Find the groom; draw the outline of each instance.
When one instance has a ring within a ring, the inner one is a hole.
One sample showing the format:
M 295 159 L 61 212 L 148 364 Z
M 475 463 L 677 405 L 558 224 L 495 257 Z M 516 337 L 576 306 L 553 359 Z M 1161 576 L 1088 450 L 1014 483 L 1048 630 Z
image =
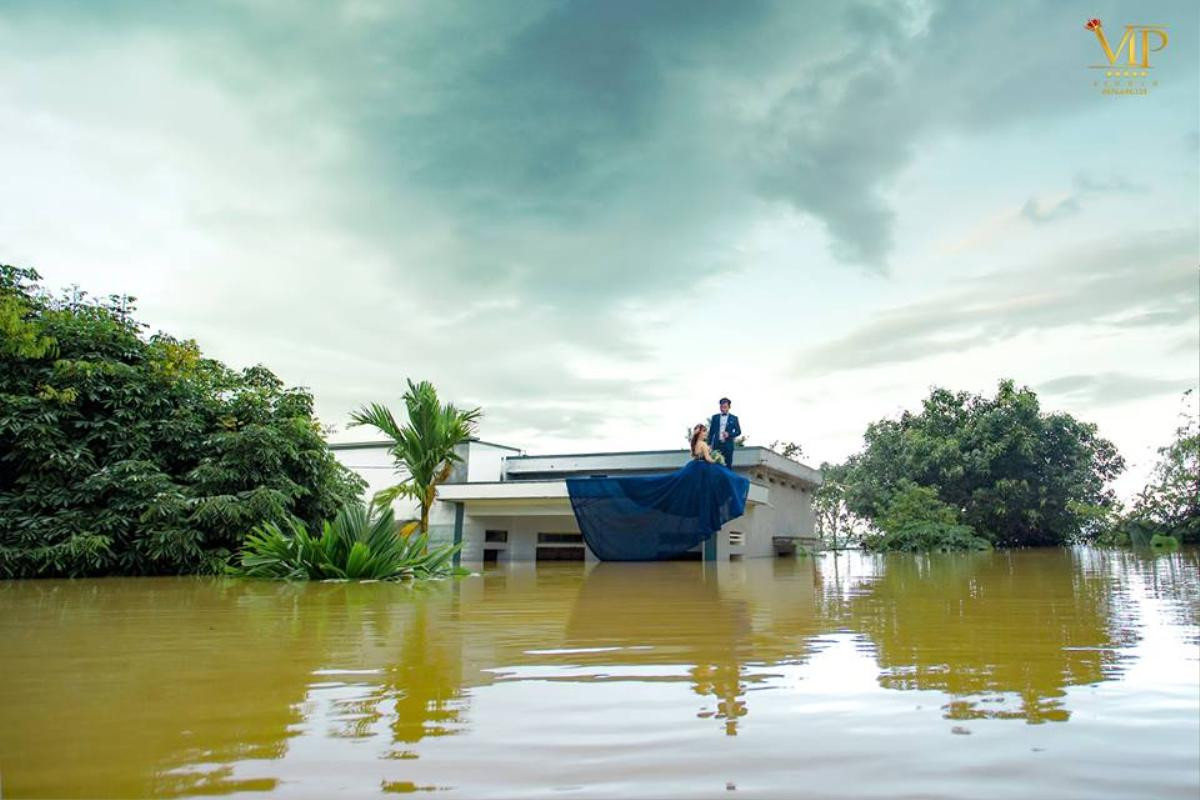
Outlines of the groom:
M 712 415 L 709 426 L 708 443 L 711 448 L 722 453 L 726 467 L 732 468 L 734 441 L 741 433 L 740 425 L 737 417 L 730 413 L 731 401 L 726 397 L 722 397 L 719 402 L 720 413 Z

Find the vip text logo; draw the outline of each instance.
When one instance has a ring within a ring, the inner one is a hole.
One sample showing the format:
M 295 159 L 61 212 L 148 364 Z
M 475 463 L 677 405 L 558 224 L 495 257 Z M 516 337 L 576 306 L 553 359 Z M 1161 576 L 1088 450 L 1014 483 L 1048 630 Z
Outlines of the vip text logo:
M 1148 94 L 1150 89 L 1158 85 L 1158 79 L 1151 79 L 1151 54 L 1161 51 L 1168 45 L 1168 34 L 1164 25 L 1126 25 L 1115 50 L 1100 20 L 1095 18 L 1087 20 L 1084 27 L 1095 35 L 1102 53 L 1108 63 L 1088 65 L 1092 69 L 1105 70 L 1103 80 L 1093 80 L 1093 85 L 1100 89 L 1102 94 L 1113 96 L 1135 96 Z

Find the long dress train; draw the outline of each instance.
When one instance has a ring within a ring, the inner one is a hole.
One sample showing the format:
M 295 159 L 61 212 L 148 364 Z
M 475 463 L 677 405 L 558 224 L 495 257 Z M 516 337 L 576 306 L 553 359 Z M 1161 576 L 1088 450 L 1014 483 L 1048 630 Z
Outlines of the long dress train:
M 694 458 L 679 470 L 663 475 L 616 477 L 567 478 L 566 482 L 573 510 L 584 539 L 595 555 L 602 560 L 633 561 L 662 560 L 680 555 L 709 538 L 727 522 L 744 514 L 749 487 L 748 479 L 723 466 Z

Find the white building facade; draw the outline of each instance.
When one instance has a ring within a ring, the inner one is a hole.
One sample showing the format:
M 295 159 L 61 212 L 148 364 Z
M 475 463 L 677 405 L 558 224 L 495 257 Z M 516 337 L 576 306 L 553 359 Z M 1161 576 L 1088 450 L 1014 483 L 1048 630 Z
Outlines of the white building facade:
M 461 560 L 467 563 L 596 560 L 581 535 L 572 511 L 565 479 L 569 477 L 642 475 L 669 472 L 685 466 L 690 454 L 685 450 L 527 455 L 516 449 L 475 439 L 459 448 L 462 459 L 448 482 L 441 486 L 430 519 L 432 540 L 446 542 L 463 541 Z M 798 544 L 811 548 L 816 545 L 813 493 L 821 482 L 820 472 L 762 447 L 739 447 L 734 452 L 734 470 L 751 480 L 746 512 L 686 557 L 722 560 L 773 556 Z M 403 473 L 396 473 L 385 442 L 333 443 L 331 447 L 339 461 L 368 481 L 367 497 L 403 479 Z M 400 517 L 416 517 L 411 509 L 396 507 Z

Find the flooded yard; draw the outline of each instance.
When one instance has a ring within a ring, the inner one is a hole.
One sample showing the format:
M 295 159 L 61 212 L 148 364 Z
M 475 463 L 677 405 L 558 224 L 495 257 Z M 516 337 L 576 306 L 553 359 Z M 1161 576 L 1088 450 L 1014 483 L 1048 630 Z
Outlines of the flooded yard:
M 726 563 L 490 565 L 478 576 L 417 586 L 386 584 L 294 584 L 197 578 L 0 582 L 0 797 L 360 796 L 427 791 L 451 797 L 1194 798 L 1200 790 L 1200 555 L 1194 550 L 1158 555 L 1080 549 L 927 556 L 849 554 Z

